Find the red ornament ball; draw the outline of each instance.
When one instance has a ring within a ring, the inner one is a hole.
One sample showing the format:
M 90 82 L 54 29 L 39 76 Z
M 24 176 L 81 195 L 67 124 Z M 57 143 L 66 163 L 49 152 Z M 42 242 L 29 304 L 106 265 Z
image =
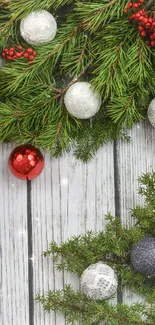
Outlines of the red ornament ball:
M 27 180 L 25 179 L 31 180 L 37 177 L 42 171 L 44 167 L 44 159 L 40 151 L 32 145 L 26 144 L 27 145 L 22 145 L 15 148 L 10 154 L 8 164 L 9 164 L 9 168 L 13 175 L 20 179 Z

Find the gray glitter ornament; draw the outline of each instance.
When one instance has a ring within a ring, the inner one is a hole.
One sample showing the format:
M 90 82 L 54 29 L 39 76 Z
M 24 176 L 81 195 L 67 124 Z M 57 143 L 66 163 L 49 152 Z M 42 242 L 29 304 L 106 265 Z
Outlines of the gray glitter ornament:
M 64 101 L 66 108 L 71 115 L 77 118 L 82 119 L 86 119 L 90 118 L 96 114 L 100 108 L 101 104 L 101 98 L 99 94 L 95 92 L 94 91 L 91 84 L 87 82 L 76 82 L 76 83 L 70 86 L 66 93 L 64 97 Z
M 155 127 L 155 97 L 151 102 L 149 106 L 148 110 L 147 114 L 148 112 L 148 118 L 153 127 Z
M 81 289 L 86 295 L 92 299 L 99 300 L 101 300 L 109 298 L 116 292 L 118 283 L 117 281 L 117 277 L 114 271 L 111 267 L 107 265 L 102 262 L 98 262 L 98 263 L 90 265 L 89 267 L 85 269 L 85 270 L 81 276 Z
M 31 44 L 32 45 L 40 45 L 44 43 L 50 42 L 55 37 L 57 30 L 57 24 L 55 19 L 52 14 L 45 10 L 41 10 L 39 11 L 34 11 L 27 16 L 22 19 L 20 25 L 20 29 L 21 35 L 27 43 Z
M 146 237 L 136 243 L 132 249 L 131 254 L 131 262 L 135 271 L 137 271 L 147 276 L 155 275 L 155 238 L 153 237 Z

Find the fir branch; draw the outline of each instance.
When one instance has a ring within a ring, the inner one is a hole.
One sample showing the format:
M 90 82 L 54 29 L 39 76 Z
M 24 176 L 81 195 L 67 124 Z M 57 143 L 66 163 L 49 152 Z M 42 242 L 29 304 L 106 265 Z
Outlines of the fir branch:
M 127 20 L 123 13 L 123 9 L 128 4 L 127 0 L 76 1 L 70 0 L 26 0 L 21 4 L 21 0 L 8 1 L 2 0 L 2 5 L 0 29 L 1 33 L 0 48 L 2 49 L 7 46 L 22 45 L 25 50 L 28 46 L 19 34 L 19 21 L 32 11 L 45 9 L 51 12 L 56 18 L 58 26 L 58 31 L 54 40 L 35 49 L 38 53 L 33 63 L 29 64 L 23 59 L 17 61 L 5 62 L 5 66 L 0 71 L 0 92 L 4 99 L 0 103 L 2 114 L 2 127 L 0 140 L 25 141 L 32 141 L 37 145 L 57 156 L 74 145 L 76 157 L 88 162 L 105 142 L 115 140 L 120 137 L 127 139 L 126 129 L 144 117 L 146 108 L 151 98 L 155 97 L 154 49 L 150 50 L 139 36 L 136 26 Z M 91 82 L 95 88 L 102 96 L 102 103 L 100 111 L 90 120 L 86 121 L 78 120 L 68 115 L 63 102 L 63 97 L 68 87 L 79 78 Z M 5 108 L 14 115 L 5 115 Z M 44 96 L 49 96 L 49 102 L 44 101 Z M 31 120 L 31 102 L 34 114 Z M 37 108 L 42 106 L 44 110 L 39 109 L 39 116 Z M 26 97 L 29 101 L 29 105 L 26 105 Z M 58 133 L 60 124 L 62 127 Z M 2 105 L 4 101 L 6 106 Z
M 69 324 L 74 324 L 78 321 L 82 325 L 86 325 L 99 324 L 103 321 L 105 325 L 146 325 L 150 325 L 154 324 L 155 318 L 155 305 L 154 307 L 155 291 L 154 284 L 155 276 L 147 277 L 133 270 L 130 260 L 131 250 L 134 244 L 148 234 L 154 236 L 155 223 L 154 225 L 155 215 L 155 172 L 144 174 L 139 178 L 139 193 L 145 197 L 145 203 L 144 207 L 135 206 L 134 215 L 138 222 L 130 228 L 128 228 L 122 225 L 119 218 L 107 214 L 107 224 L 105 230 L 96 234 L 91 231 L 87 232 L 84 236 L 74 236 L 66 242 L 58 246 L 54 241 L 50 244 L 48 249 L 44 252 L 44 256 L 52 255 L 53 258 L 57 265 L 58 270 L 65 269 L 68 271 L 73 272 L 80 276 L 88 265 L 102 261 L 114 268 L 119 280 L 121 280 L 122 287 L 127 286 L 132 290 L 144 296 L 145 302 L 140 304 L 138 303 L 130 305 L 123 304 L 113 305 L 108 300 L 98 301 L 92 300 L 80 291 L 76 292 L 68 285 L 62 290 L 50 291 L 44 295 L 37 295 L 36 300 L 42 303 L 45 311 L 48 312 L 55 310 L 65 314 Z
M 134 325 L 140 325 L 149 324 L 142 320 L 142 316 L 147 314 L 150 318 L 151 322 L 154 318 L 154 314 L 155 310 L 152 305 L 150 309 L 146 304 L 134 304 L 130 307 L 124 304 L 116 306 L 113 306 L 106 301 L 103 301 L 102 304 L 88 298 L 83 294 L 79 292 L 74 292 L 70 286 L 66 286 L 63 291 L 58 290 L 54 292 L 51 291 L 44 296 L 37 295 L 36 301 L 42 303 L 46 312 L 49 312 L 56 309 L 58 311 L 65 314 L 67 319 L 67 323 L 73 325 L 77 320 L 82 325 L 92 325 L 99 324 L 102 320 L 107 325 Z

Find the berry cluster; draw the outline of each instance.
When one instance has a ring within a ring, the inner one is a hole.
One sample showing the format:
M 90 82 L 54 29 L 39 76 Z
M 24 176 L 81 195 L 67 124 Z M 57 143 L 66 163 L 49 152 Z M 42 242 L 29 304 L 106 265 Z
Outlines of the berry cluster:
M 147 47 L 154 47 L 155 45 L 155 18 L 153 15 L 152 17 L 148 15 L 148 13 L 145 9 L 141 9 L 139 8 L 144 2 L 144 0 L 140 0 L 137 2 L 129 2 L 127 6 L 122 12 L 129 13 L 129 20 L 131 21 L 135 21 L 138 25 L 138 29 L 141 36 L 142 37 L 145 39 L 145 43 L 149 46 Z
M 37 54 L 36 51 L 35 51 L 31 48 L 27 48 L 25 51 L 22 46 L 18 46 L 17 49 L 15 47 L 5 48 L 4 49 L 1 55 L 4 58 L 10 61 L 12 60 L 16 60 L 22 58 L 26 58 L 30 61 L 29 62 L 33 61 Z

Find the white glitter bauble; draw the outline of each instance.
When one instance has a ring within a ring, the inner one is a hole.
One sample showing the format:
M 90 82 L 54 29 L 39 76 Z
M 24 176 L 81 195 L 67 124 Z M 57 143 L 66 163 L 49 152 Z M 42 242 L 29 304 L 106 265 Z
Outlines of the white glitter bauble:
M 26 42 L 32 45 L 40 45 L 44 43 L 49 42 L 55 37 L 57 30 L 57 24 L 55 18 L 48 11 L 44 10 L 39 10 L 41 11 L 35 11 L 31 13 L 27 16 L 21 20 L 20 27 L 20 31 L 22 36 Z
M 90 83 L 86 82 L 76 82 L 76 83 L 70 86 L 66 93 L 64 97 L 64 101 L 66 108 L 71 115 L 77 118 L 82 119 L 86 119 L 90 118 L 98 112 L 100 108 L 101 104 L 101 98 L 99 94 L 94 92 Z
M 98 263 L 90 265 L 83 273 L 81 277 L 81 288 L 84 293 L 89 297 L 96 300 L 101 300 L 109 298 L 116 292 L 118 283 L 116 274 L 112 268 L 102 262 L 98 262 Z
M 148 109 L 148 118 L 153 127 L 155 127 L 155 97 L 151 102 Z

